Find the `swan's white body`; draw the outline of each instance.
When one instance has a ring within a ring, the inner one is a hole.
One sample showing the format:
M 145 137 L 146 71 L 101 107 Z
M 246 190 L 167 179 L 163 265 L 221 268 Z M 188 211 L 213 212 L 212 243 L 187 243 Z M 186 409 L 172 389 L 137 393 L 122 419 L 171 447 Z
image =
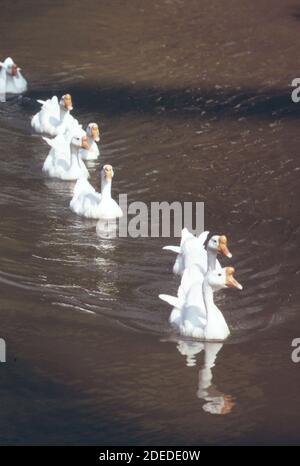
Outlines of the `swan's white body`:
M 71 132 L 79 135 L 84 133 L 77 120 L 72 116 L 67 108 L 59 102 L 57 97 L 53 96 L 52 98 L 45 101 L 37 101 L 42 104 L 41 110 L 32 117 L 31 125 L 37 133 L 46 134 L 52 136 L 63 135 L 67 132 Z
M 230 333 L 229 329 L 223 315 L 214 302 L 213 297 L 213 292 L 228 286 L 227 269 L 215 270 L 209 270 L 204 277 L 201 268 L 199 265 L 194 265 L 185 271 L 178 292 L 177 298 L 167 295 L 158 295 L 161 299 L 167 302 L 174 307 L 169 318 L 171 325 L 175 327 L 183 336 L 197 338 L 203 340 L 216 340 L 221 341 L 226 339 Z M 235 287 L 242 289 L 241 285 L 232 278 L 235 283 Z
M 96 143 L 92 138 L 88 136 L 88 143 L 90 144 L 90 148 L 88 150 L 83 148 L 80 149 L 80 155 L 83 161 L 84 160 L 97 160 L 100 154 L 99 148 L 98 147 Z
M 1 68 L 0 69 L 0 95 L 5 102 L 5 97 L 6 93 L 19 94 L 24 93 L 27 89 L 27 81 L 22 75 L 19 68 L 18 68 L 10 57 L 7 57 L 3 63 L 0 63 Z M 15 72 L 11 71 L 15 68 Z
M 70 203 L 70 209 L 77 214 L 88 218 L 99 219 L 112 219 L 122 217 L 123 214 L 121 209 L 114 199 L 111 196 L 111 188 L 112 180 L 106 178 L 102 169 L 101 174 L 101 194 L 96 192 L 95 190 L 87 180 L 83 179 L 79 179 L 75 186 L 72 199 Z
M 43 172 L 47 174 L 50 177 L 58 178 L 64 180 L 77 180 L 83 178 L 88 178 L 89 174 L 87 169 L 79 154 L 79 152 L 81 145 L 81 140 L 82 139 L 70 136 L 68 138 L 58 134 L 54 139 L 43 138 L 51 148 L 43 166 Z
M 182 231 L 181 242 L 180 246 L 166 246 L 162 248 L 165 250 L 170 250 L 178 254 L 173 268 L 174 274 L 183 275 L 185 269 L 189 268 L 195 264 L 199 266 L 203 275 L 207 272 L 208 254 L 204 246 L 206 240 L 209 233 L 208 231 L 203 232 L 197 238 L 186 229 L 185 227 Z M 214 262 L 217 269 L 221 269 L 221 266 L 219 262 L 216 258 L 217 252 L 211 254 L 211 260 Z

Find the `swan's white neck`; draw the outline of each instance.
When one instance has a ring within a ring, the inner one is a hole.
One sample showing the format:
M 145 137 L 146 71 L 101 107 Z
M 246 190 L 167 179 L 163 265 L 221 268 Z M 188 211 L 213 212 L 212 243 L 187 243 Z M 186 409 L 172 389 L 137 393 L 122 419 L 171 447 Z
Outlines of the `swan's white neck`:
M 217 251 L 208 248 L 207 253 L 207 269 L 208 271 L 212 271 L 215 270 L 216 266 Z
M 69 109 L 68 111 L 64 106 L 60 105 L 60 121 L 62 122 L 67 114 L 69 113 Z
M 107 180 L 102 174 L 101 179 L 101 191 L 102 199 L 106 198 L 107 199 L 111 198 L 111 190 L 112 180 Z
M 204 280 L 202 287 L 203 295 L 203 297 L 206 309 L 207 315 L 207 325 L 208 325 L 211 315 L 211 314 L 214 310 L 216 306 L 215 307 L 213 296 L 213 291 L 210 285 Z
M 213 290 L 204 278 L 202 287 L 203 293 L 203 297 L 206 309 L 207 317 L 207 324 L 205 330 L 205 335 L 206 339 L 217 340 L 222 340 L 226 338 L 230 333 L 226 322 L 224 318 L 222 313 L 214 303 L 213 294 Z

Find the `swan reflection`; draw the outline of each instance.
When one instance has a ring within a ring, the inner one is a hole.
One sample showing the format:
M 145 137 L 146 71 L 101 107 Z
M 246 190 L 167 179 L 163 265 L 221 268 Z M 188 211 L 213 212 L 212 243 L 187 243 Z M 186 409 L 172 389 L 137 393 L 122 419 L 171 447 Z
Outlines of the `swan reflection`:
M 204 351 L 204 360 L 202 368 L 199 370 L 198 383 L 197 397 L 205 401 L 205 403 L 202 408 L 206 412 L 213 414 L 224 415 L 231 412 L 235 404 L 232 395 L 224 394 L 213 385 L 213 375 L 212 371 L 218 354 L 222 348 L 223 343 L 217 342 L 201 342 L 182 340 L 177 340 L 177 348 L 180 353 L 181 354 L 186 357 L 186 363 L 188 367 L 196 366 L 196 357 L 200 352 Z
M 111 239 L 116 238 L 117 234 L 117 223 L 116 219 L 101 219 L 97 221 L 96 229 L 96 233 L 99 238 L 106 239 Z

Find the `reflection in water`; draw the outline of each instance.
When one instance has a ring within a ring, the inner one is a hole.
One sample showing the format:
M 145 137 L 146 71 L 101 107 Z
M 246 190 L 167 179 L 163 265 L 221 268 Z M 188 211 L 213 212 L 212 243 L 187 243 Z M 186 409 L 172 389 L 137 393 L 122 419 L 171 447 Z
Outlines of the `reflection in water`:
M 116 238 L 117 234 L 117 220 L 115 219 L 99 219 L 97 223 L 96 228 L 96 232 L 97 236 L 101 238 L 105 238 L 109 239 Z
M 222 348 L 223 343 L 215 342 L 197 342 L 182 340 L 178 340 L 177 348 L 180 353 L 186 357 L 186 362 L 187 366 L 191 367 L 196 365 L 196 356 L 204 349 L 204 362 L 202 367 L 199 371 L 197 397 L 207 402 L 203 406 L 203 410 L 209 413 L 223 415 L 230 413 L 235 404 L 232 397 L 223 393 L 216 388 L 212 383 L 213 378 L 212 369 L 215 365 L 215 362 L 218 354 Z

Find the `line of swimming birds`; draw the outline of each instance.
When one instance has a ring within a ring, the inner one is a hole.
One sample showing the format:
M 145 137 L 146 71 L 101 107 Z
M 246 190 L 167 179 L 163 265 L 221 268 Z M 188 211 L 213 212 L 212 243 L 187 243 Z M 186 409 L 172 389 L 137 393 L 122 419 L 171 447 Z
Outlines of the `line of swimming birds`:
M 196 237 L 185 228 L 182 231 L 180 246 L 165 246 L 163 249 L 175 252 L 177 256 L 173 269 L 174 273 L 181 276 L 181 282 L 176 297 L 160 293 L 159 298 L 171 305 L 173 309 L 169 318 L 170 323 L 181 336 L 209 341 L 224 341 L 231 332 L 222 313 L 214 302 L 214 293 L 222 289 L 231 288 L 242 290 L 242 286 L 233 276 L 235 271 L 233 267 L 222 268 L 217 258 L 218 252 L 229 258 L 233 257 L 228 249 L 226 235 L 210 235 L 207 231 Z M 76 181 L 70 206 L 71 210 L 77 214 L 88 218 L 108 220 L 123 216 L 121 208 L 111 197 L 111 186 L 114 173 L 111 165 L 105 164 L 101 170 L 101 193 L 96 192 L 93 186 L 88 182 L 89 174 L 83 160 L 96 160 L 100 154 L 97 144 L 100 140 L 99 126 L 95 123 L 89 123 L 85 132 L 75 118 L 69 113 L 73 108 L 71 94 L 64 94 L 60 100 L 55 96 L 45 101 L 38 100 L 42 109 L 32 117 L 31 126 L 38 134 L 46 134 L 52 138 L 42 136 L 51 148 L 43 166 L 43 172 L 50 177 Z M 0 94 L 10 93 L 19 94 L 27 91 L 27 82 L 11 58 L 7 58 L 0 66 Z
M 64 94 L 60 100 L 55 96 L 45 101 L 37 100 L 41 105 L 41 110 L 32 117 L 31 126 L 38 133 L 44 135 L 43 140 L 50 146 L 50 150 L 44 162 L 42 170 L 49 177 L 76 182 L 69 208 L 78 215 L 88 218 L 107 220 L 122 217 L 123 213 L 116 201 L 111 196 L 111 188 L 114 172 L 111 164 L 105 164 L 101 169 L 101 193 L 98 193 L 88 181 L 89 173 L 83 160 L 96 160 L 100 154 L 97 144 L 100 140 L 99 126 L 93 122 L 89 123 L 85 132 L 79 122 L 69 113 L 73 110 L 72 98 L 70 94 Z M 0 74 L 0 93 L 4 96 L 8 93 L 21 94 L 27 90 L 27 81 L 22 75 L 20 69 L 9 56 L 3 63 L 0 62 L 1 69 Z

